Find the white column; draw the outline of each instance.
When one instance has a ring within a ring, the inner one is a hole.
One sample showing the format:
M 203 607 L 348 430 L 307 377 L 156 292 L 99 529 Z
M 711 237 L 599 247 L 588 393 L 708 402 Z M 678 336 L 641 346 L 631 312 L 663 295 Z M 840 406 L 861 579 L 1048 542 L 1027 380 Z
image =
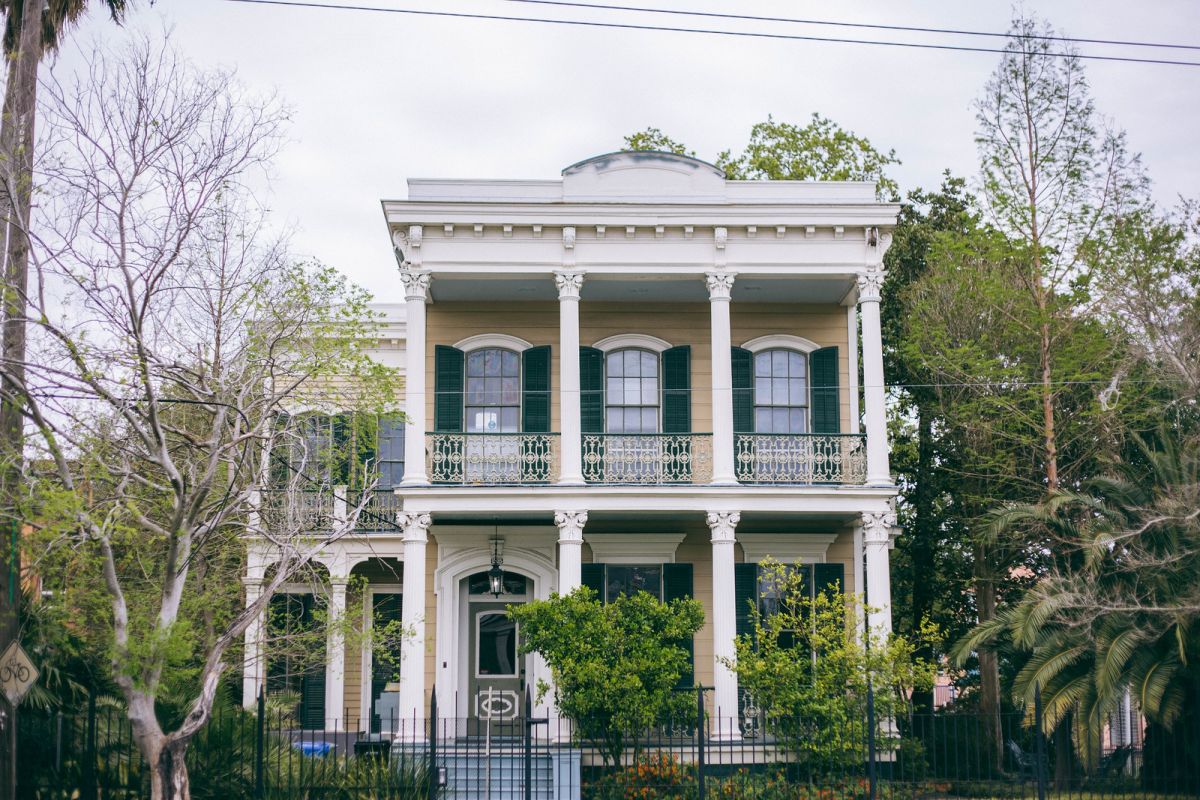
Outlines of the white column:
M 712 379 L 712 424 L 713 470 L 712 483 L 717 484 L 735 484 L 732 380 L 730 314 L 730 296 L 735 277 L 733 273 L 711 272 L 706 274 L 706 283 L 710 297 Z
M 397 516 L 398 525 L 403 529 L 404 552 L 403 557 L 403 586 L 402 623 L 406 633 L 401 646 L 399 706 L 399 734 L 411 740 L 422 740 L 425 735 L 425 652 L 426 548 L 431 518 L 429 514 L 416 512 L 400 512 Z
M 847 317 L 849 380 L 850 433 L 858 433 L 861 428 L 860 412 L 859 357 L 858 317 L 856 305 L 852 304 L 847 307 Z
M 405 289 L 406 331 L 405 412 L 408 424 L 405 433 L 405 472 L 401 486 L 428 485 L 429 479 L 426 470 L 425 450 L 426 418 L 426 311 L 427 293 L 431 279 L 430 273 L 410 268 L 401 270 L 400 275 Z
M 865 408 L 864 419 L 867 455 L 867 486 L 892 486 L 892 481 L 889 469 L 880 310 L 880 291 L 884 276 L 882 268 L 877 265 L 858 276 L 858 302 L 861 316 L 863 375 Z
M 588 511 L 560 511 L 555 513 L 554 520 L 559 529 L 558 548 L 558 594 L 565 595 L 581 586 L 581 576 L 583 529 L 588 517 Z
M 722 662 L 723 659 L 734 660 L 736 656 L 735 642 L 736 634 L 735 557 L 734 549 L 736 527 L 740 520 L 740 514 L 736 512 L 709 512 L 705 519 L 711 531 L 712 557 L 712 611 L 714 666 L 714 704 L 713 715 L 717 723 L 716 728 L 718 738 L 741 738 L 738 716 L 738 683 L 736 673 Z
M 347 725 L 344 718 L 345 704 L 345 640 L 343 627 L 345 623 L 347 578 L 339 575 L 331 577 L 327 627 L 325 683 L 325 730 L 344 730 Z
M 584 483 L 581 468 L 581 428 L 579 354 L 579 302 L 584 273 L 575 271 L 555 272 L 555 281 L 559 293 L 560 329 L 559 363 L 560 423 L 560 465 L 559 484 L 580 485 Z
M 247 628 L 244 635 L 243 676 L 243 707 L 252 708 L 256 705 L 258 696 L 264 687 L 265 665 L 264 643 L 266 631 L 266 623 L 265 612 L 255 617 Z M 261 598 L 262 590 L 261 576 L 243 578 L 247 608 Z
M 866 586 L 865 599 L 867 606 L 871 608 L 868 618 L 869 626 L 875 637 L 885 637 L 891 630 L 889 550 L 892 533 L 896 522 L 896 514 L 891 511 L 863 513 L 862 518 L 863 542 L 865 550 L 866 570 Z

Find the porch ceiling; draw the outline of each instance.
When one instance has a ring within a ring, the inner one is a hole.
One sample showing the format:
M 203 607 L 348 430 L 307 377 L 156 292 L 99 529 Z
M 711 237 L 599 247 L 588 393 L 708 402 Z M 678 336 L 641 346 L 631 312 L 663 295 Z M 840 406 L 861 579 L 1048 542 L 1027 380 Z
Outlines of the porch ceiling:
M 506 277 L 453 275 L 439 276 L 432 282 L 430 290 L 435 302 L 511 302 L 556 301 L 558 297 L 553 278 L 527 275 Z M 584 283 L 581 297 L 583 302 L 706 302 L 709 296 L 703 280 L 696 276 L 677 278 L 657 276 L 619 276 L 589 275 Z M 849 277 L 829 276 L 808 278 L 739 276 L 733 288 L 732 298 L 735 303 L 773 302 L 780 303 L 835 304 L 842 302 L 853 286 Z

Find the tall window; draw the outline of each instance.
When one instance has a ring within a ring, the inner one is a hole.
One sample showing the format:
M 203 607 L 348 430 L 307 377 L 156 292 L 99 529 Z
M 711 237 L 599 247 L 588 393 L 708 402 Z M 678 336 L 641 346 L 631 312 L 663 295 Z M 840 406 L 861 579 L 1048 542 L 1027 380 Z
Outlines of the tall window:
M 805 356 L 799 352 L 783 349 L 759 351 L 754 357 L 754 399 L 755 431 L 759 433 L 805 433 L 809 431 L 807 365 Z
M 611 433 L 656 433 L 659 429 L 659 358 L 654 352 L 636 349 L 624 349 L 609 352 L 606 357 L 606 432 Z
M 466 430 L 470 433 L 519 433 L 521 393 L 520 380 L 520 360 L 516 352 L 498 348 L 487 348 L 471 351 L 466 357 Z
M 405 421 L 398 416 L 387 415 L 379 418 L 377 434 L 378 488 L 390 488 L 400 484 L 404 475 Z
M 607 565 L 605 571 L 605 602 L 612 602 L 622 595 L 632 597 L 643 590 L 658 599 L 662 600 L 662 565 L 654 565 Z

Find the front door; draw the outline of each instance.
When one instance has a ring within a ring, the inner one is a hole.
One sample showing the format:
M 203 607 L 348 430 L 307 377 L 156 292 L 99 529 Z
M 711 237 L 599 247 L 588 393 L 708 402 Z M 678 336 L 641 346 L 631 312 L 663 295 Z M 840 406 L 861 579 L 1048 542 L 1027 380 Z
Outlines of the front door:
M 470 605 L 469 640 L 469 682 L 471 735 L 498 737 L 520 735 L 525 679 L 525 657 L 519 655 L 517 625 L 507 615 L 507 602 L 475 602 Z

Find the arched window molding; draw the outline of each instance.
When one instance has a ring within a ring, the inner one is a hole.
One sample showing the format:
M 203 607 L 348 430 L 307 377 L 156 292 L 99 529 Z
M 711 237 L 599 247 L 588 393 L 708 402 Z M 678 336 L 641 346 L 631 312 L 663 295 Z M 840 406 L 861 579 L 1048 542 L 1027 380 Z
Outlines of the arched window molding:
M 457 349 L 467 352 L 480 349 L 491 348 L 507 349 L 519 353 L 529 349 L 533 346 L 530 342 L 511 335 L 495 333 L 472 335 L 452 345 Z
M 807 355 L 820 348 L 818 344 L 802 337 L 786 334 L 769 334 L 749 340 L 742 345 L 744 349 L 754 353 L 770 349 L 792 349 L 803 353 Z
M 605 353 L 620 349 L 641 349 L 651 351 L 659 354 L 672 347 L 670 343 L 660 338 L 646 334 L 629 333 L 610 336 L 597 342 L 592 346 Z

